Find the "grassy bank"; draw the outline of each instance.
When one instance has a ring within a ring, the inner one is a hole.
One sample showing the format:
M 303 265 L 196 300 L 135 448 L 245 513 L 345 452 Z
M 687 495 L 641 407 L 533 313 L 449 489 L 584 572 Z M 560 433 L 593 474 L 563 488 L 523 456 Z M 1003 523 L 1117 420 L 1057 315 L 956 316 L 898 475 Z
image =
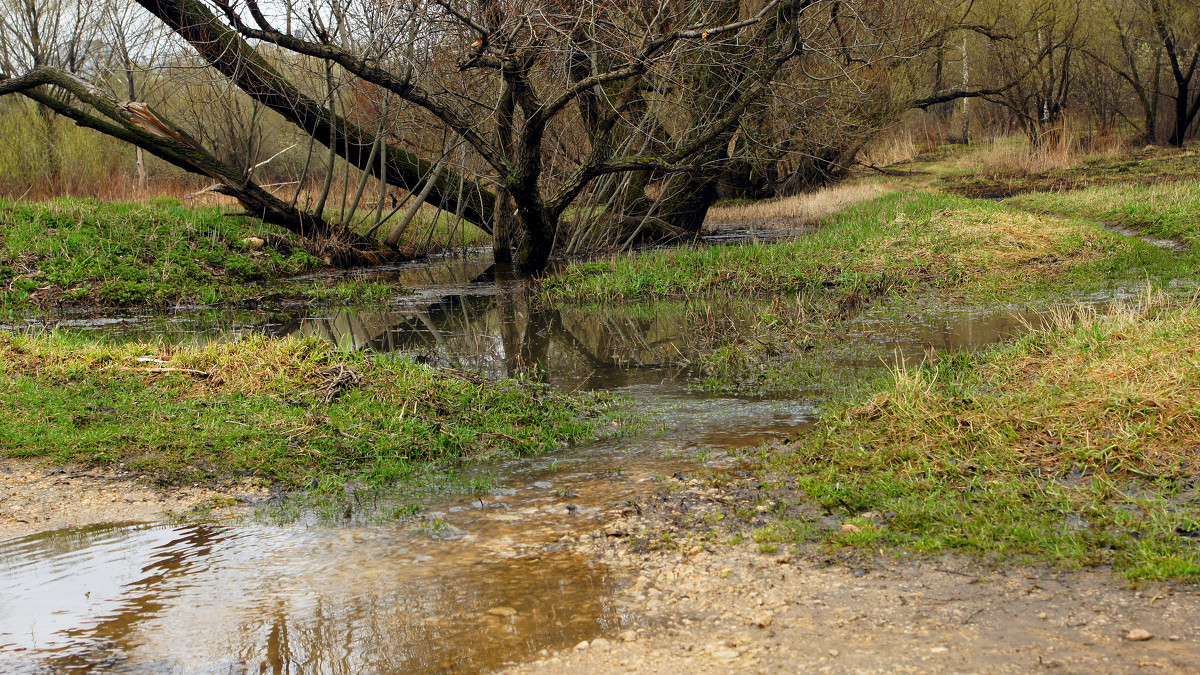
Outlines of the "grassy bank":
M 1200 516 L 1196 483 L 1200 470 L 1200 331 L 1200 308 L 1171 308 L 1151 301 L 1141 306 L 1074 321 L 1064 316 L 1055 327 L 1033 332 L 1001 348 L 980 354 L 943 356 L 938 363 L 897 372 L 889 385 L 864 403 L 826 411 L 819 429 L 776 462 L 806 493 L 853 526 L 829 535 L 832 543 L 876 550 L 884 543 L 935 553 L 952 550 L 999 556 L 1047 559 L 1063 564 L 1112 564 L 1131 578 L 1200 577 Z M 794 523 L 783 531 L 812 533 L 811 524 Z
M 0 334 L 0 376 L 7 384 L 0 392 L 0 450 L 7 456 L 40 456 L 56 461 L 115 463 L 171 481 L 203 479 L 232 475 L 252 475 L 290 485 L 317 483 L 332 488 L 353 475 L 377 484 L 419 474 L 430 468 L 484 455 L 537 453 L 591 437 L 611 424 L 604 399 L 558 395 L 521 381 L 489 382 L 404 361 L 339 352 L 319 340 L 251 338 L 202 346 L 168 346 L 160 344 L 102 345 L 72 336 L 12 337 Z
M 1200 243 L 1200 182 L 1193 180 L 1148 184 L 1132 184 L 1089 188 L 1075 191 L 1030 193 L 1013 197 L 1007 201 L 1023 208 L 1113 223 L 1156 237 L 1180 242 L 1195 250 Z
M 639 299 L 680 298 L 722 294 L 736 295 L 836 291 L 844 302 L 918 288 L 947 290 L 988 301 L 1025 299 L 1039 293 L 1064 292 L 1108 284 L 1117 279 L 1174 276 L 1193 270 L 1196 261 L 1185 261 L 1145 243 L 1116 235 L 1092 224 L 1031 213 L 992 202 L 930 192 L 887 195 L 846 209 L 824 221 L 816 233 L 783 243 L 694 248 L 648 252 L 603 262 L 576 264 L 542 282 L 542 299 L 552 303 L 612 302 Z
M 219 208 L 185 208 L 172 199 L 147 204 L 105 203 L 87 199 L 59 199 L 43 203 L 0 201 L 0 309 L 16 310 L 67 305 L 124 305 L 188 301 L 206 303 L 240 299 L 264 293 L 254 282 L 291 276 L 321 268 L 324 263 L 296 248 L 285 252 L 249 240 L 274 230 L 250 220 L 225 217 Z

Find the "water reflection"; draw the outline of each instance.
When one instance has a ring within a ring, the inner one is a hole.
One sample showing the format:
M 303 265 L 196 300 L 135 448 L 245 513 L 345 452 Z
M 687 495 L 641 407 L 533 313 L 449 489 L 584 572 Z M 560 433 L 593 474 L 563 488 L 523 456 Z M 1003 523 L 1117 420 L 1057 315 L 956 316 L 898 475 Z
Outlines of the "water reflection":
M 360 523 L 355 527 L 189 525 L 95 528 L 48 533 L 0 543 L 0 672 L 269 672 L 273 673 L 476 672 L 549 648 L 562 648 L 619 628 L 623 616 L 613 597 L 620 575 L 551 544 L 561 537 L 598 528 L 606 509 L 654 488 L 653 477 L 693 471 L 701 460 L 677 452 L 750 445 L 804 428 L 815 418 L 814 398 L 770 399 L 706 396 L 688 388 L 697 349 L 747 332 L 771 308 L 757 301 L 664 303 L 590 309 L 547 309 L 532 302 L 522 282 L 486 274 L 488 265 L 475 260 L 400 267 L 377 276 L 411 292 L 380 309 L 269 307 L 229 312 L 195 309 L 163 315 L 75 322 L 71 330 L 95 330 L 102 339 L 233 340 L 248 332 L 312 335 L 347 348 L 399 354 L 496 378 L 517 375 L 535 376 L 560 389 L 618 389 L 662 418 L 653 435 L 610 440 L 558 453 L 553 467 L 543 460 L 512 460 L 476 465 L 470 470 L 498 476 L 504 491 L 484 497 L 429 498 L 423 503 L 429 520 L 420 525 Z M 927 311 L 854 321 L 840 339 L 873 347 L 869 354 L 817 361 L 823 368 L 879 367 L 881 354 L 916 359 L 930 349 L 974 347 L 1019 333 L 1038 316 L 1019 312 Z M 379 498 L 380 510 L 406 506 L 413 496 L 397 494 Z
M 380 308 L 295 306 L 225 311 L 206 309 L 179 310 L 168 315 L 123 317 L 59 323 L 67 329 L 92 331 L 105 340 L 230 340 L 249 332 L 315 336 L 344 348 L 402 354 L 423 361 L 498 378 L 532 374 L 561 389 L 605 389 L 655 383 L 691 373 L 685 366 L 694 362 L 700 348 L 745 334 L 777 300 L 757 301 L 752 299 L 634 304 L 594 308 L 545 309 L 532 300 L 525 282 L 497 274 L 482 260 L 448 260 L 372 272 L 372 280 L 395 284 L 406 293 Z M 850 323 L 850 340 L 876 348 L 868 365 L 879 366 L 879 354 L 918 358 L 930 349 L 972 347 L 995 342 L 1025 330 L 1026 322 L 1038 322 L 1036 313 L 1005 311 L 928 310 Z M 864 365 L 850 361 L 834 365 Z
M 6 599 L 0 618 L 0 670 L 7 672 L 270 672 L 275 673 L 474 672 L 544 647 L 558 647 L 620 628 L 620 618 L 608 604 L 614 582 L 609 572 L 567 552 L 525 557 L 498 557 L 479 547 L 418 538 L 383 528 L 350 530 L 192 525 L 184 527 L 132 527 L 17 540 L 0 548 L 0 596 Z M 82 537 L 91 545 L 64 554 L 50 541 Z

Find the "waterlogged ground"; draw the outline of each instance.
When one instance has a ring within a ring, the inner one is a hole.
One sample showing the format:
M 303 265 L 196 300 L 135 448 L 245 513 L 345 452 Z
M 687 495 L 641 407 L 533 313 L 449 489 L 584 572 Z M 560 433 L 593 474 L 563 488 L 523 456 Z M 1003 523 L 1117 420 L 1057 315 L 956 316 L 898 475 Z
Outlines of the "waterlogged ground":
M 468 261 L 397 268 L 372 281 L 402 284 L 407 292 L 379 310 L 269 306 L 229 313 L 186 307 L 169 315 L 93 318 L 57 322 L 63 329 L 95 331 L 100 339 L 232 340 L 248 332 L 315 334 L 345 347 L 400 354 L 493 377 L 534 376 L 561 390 L 606 389 L 628 396 L 647 419 L 641 430 L 540 458 L 476 464 L 458 483 L 488 487 L 473 494 L 435 490 L 362 493 L 348 504 L 305 506 L 247 486 L 230 486 L 225 495 L 244 490 L 247 504 L 229 515 L 192 513 L 183 522 L 111 523 L 46 531 L 45 524 L 24 516 L 4 523 L 15 536 L 0 542 L 0 672 L 481 672 L 538 658 L 551 669 L 634 671 L 708 667 L 723 670 L 793 662 L 843 671 L 897 661 L 911 631 L 875 643 L 876 659 L 836 660 L 870 635 L 912 625 L 926 634 L 963 617 L 941 617 L 938 607 L 959 602 L 939 595 L 984 574 L 893 569 L 866 569 L 836 560 L 780 561 L 751 548 L 702 547 L 681 554 L 648 540 L 625 544 L 656 517 L 649 506 L 676 484 L 698 491 L 694 504 L 723 500 L 720 492 L 696 486 L 697 474 L 748 481 L 751 469 L 740 449 L 782 439 L 810 425 L 829 386 L 899 359 L 918 360 L 931 349 L 986 345 L 1023 330 L 1038 315 L 1009 310 L 936 312 L 913 306 L 847 324 L 836 341 L 813 343 L 814 365 L 824 376 L 792 381 L 793 389 L 755 397 L 704 393 L 705 375 L 685 351 L 723 326 L 744 326 L 765 310 L 751 302 L 716 308 L 687 304 L 618 311 L 538 310 L 516 282 L 490 279 L 484 262 Z M 1179 613 L 1169 649 L 1144 663 L 1120 641 L 1131 625 L 1119 602 L 1140 602 L 1132 593 L 1113 588 L 1064 605 L 1062 623 L 1079 613 L 1104 613 L 1105 655 L 1122 669 L 1187 667 L 1200 621 L 1169 590 L 1157 601 Z M 910 658 L 913 670 L 970 669 L 971 659 L 921 660 L 971 645 L 947 633 Z M 1031 607 L 1030 590 L 1015 577 L 980 601 Z M 916 593 L 920 601 L 861 633 L 844 626 L 911 603 Z M 809 641 L 817 624 L 823 632 L 804 661 L 779 646 Z M 31 484 L 59 482 L 58 502 L 68 475 L 29 475 Z M 1038 663 L 997 650 L 994 663 Z M 1037 643 L 1040 617 L 1026 617 L 1028 640 Z M 1002 632 L 1004 613 L 983 616 Z M 933 589 L 928 592 L 897 590 L 898 582 Z M 16 496 L 7 493 L 0 509 L 8 514 Z M 1072 648 L 1086 651 L 1089 638 L 1082 633 Z M 25 515 L 39 511 L 36 501 L 21 506 Z M 590 640 L 591 651 L 572 648 Z

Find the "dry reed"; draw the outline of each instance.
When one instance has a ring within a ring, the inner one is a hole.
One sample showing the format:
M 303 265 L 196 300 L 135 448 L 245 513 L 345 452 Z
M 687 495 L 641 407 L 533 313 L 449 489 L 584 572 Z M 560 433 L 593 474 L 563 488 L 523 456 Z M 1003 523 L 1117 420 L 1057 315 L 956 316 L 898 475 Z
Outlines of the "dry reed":
M 813 225 L 847 207 L 873 199 L 893 190 L 888 184 L 868 181 L 856 181 L 823 188 L 813 192 L 786 198 L 738 205 L 718 205 L 709 210 L 705 225 L 744 225 L 786 227 Z

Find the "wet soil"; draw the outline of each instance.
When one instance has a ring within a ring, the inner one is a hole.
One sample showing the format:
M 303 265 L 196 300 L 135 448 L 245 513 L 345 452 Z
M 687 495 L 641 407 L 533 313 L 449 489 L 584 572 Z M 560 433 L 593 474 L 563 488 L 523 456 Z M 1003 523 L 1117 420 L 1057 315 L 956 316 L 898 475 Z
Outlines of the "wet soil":
M 558 390 L 611 389 L 633 400 L 652 420 L 641 433 L 533 458 L 474 464 L 463 472 L 495 487 L 478 495 L 406 490 L 360 493 L 351 508 L 330 513 L 276 499 L 251 485 L 166 489 L 82 466 L 64 473 L 24 460 L 0 459 L 0 572 L 0 672 L 485 672 L 539 658 L 548 670 L 631 672 L 752 669 L 774 665 L 851 670 L 944 669 L 1023 670 L 1038 656 L 1080 672 L 1133 663 L 1138 649 L 1169 672 L 1196 647 L 1196 598 L 1188 588 L 1162 587 L 1151 603 L 1103 572 L 1054 575 L 1044 570 L 976 566 L 962 560 L 844 559 L 813 550 L 767 555 L 729 540 L 809 507 L 786 492 L 769 498 L 789 506 L 739 515 L 736 506 L 763 496 L 746 492 L 754 471 L 737 450 L 792 436 L 814 421 L 821 392 L 801 390 L 775 399 L 698 393 L 676 357 L 716 324 L 696 307 L 601 313 L 544 311 L 530 304 L 520 283 L 480 280 L 486 262 L 398 269 L 406 293 L 383 309 L 265 307 L 253 312 L 226 313 L 197 308 L 165 315 L 108 317 L 61 327 L 96 332 L 98 339 L 227 340 L 249 331 L 316 335 L 348 348 L 397 353 L 491 377 L 536 375 Z M 962 310 L 929 317 L 918 311 L 846 324 L 839 339 L 860 341 L 897 358 L 918 359 L 930 349 L 978 347 L 1022 331 L 1032 314 Z M 1145 643 L 1121 643 L 1120 631 L 1138 624 L 1157 636 Z M 882 368 L 886 362 L 829 359 L 831 369 Z M 720 318 L 733 326 L 757 311 L 749 304 Z M 713 507 L 732 514 L 710 525 L 693 517 Z M 259 500 L 256 509 L 234 506 L 203 518 L 203 508 Z M 196 508 L 185 521 L 162 521 L 160 514 Z M 1087 649 L 1120 661 L 1087 661 Z M 814 511 L 821 528 L 841 526 Z
M 763 553 L 751 539 L 752 529 L 772 523 L 776 509 L 758 510 L 731 525 L 734 505 L 761 502 L 765 493 L 787 504 L 787 488 L 762 491 L 760 482 L 737 481 L 721 487 L 686 479 L 670 481 L 648 501 L 598 530 L 579 537 L 576 547 L 631 573 L 620 593 L 619 605 L 630 620 L 626 628 L 599 634 L 569 649 L 542 652 L 535 661 L 505 670 L 512 673 L 828 672 L 838 673 L 959 672 L 1023 673 L 1046 669 L 1083 673 L 1165 672 L 1193 673 L 1200 669 L 1200 587 L 1180 584 L 1125 585 L 1108 570 L 1055 570 L 1042 566 L 988 563 L 959 556 L 854 555 L 808 547 L 795 551 Z M 748 543 L 718 543 L 740 532 Z
M 1121 587 L 1104 571 L 1057 573 L 1038 568 L 995 568 L 960 559 L 874 561 L 867 567 L 832 566 L 818 555 L 795 555 L 784 565 L 745 546 L 692 555 L 654 554 L 630 564 L 640 574 L 629 591 L 638 630 L 606 633 L 577 648 L 542 654 L 535 662 L 505 671 L 513 673 L 581 673 L 804 672 L 859 673 L 1026 673 L 1050 669 L 1071 673 L 1194 673 L 1200 670 L 1200 593 L 1193 587 L 1146 587 L 1136 591 Z M 1150 639 L 1132 642 L 1136 630 L 1146 631 Z
M 31 458 L 2 458 L 0 462 L 0 540 L 51 530 L 74 528 L 103 523 L 126 522 L 152 522 L 201 511 L 208 517 L 233 515 L 270 496 L 267 488 L 248 481 L 229 482 L 224 485 L 163 485 L 151 477 L 114 467 L 75 465 L 62 466 Z

